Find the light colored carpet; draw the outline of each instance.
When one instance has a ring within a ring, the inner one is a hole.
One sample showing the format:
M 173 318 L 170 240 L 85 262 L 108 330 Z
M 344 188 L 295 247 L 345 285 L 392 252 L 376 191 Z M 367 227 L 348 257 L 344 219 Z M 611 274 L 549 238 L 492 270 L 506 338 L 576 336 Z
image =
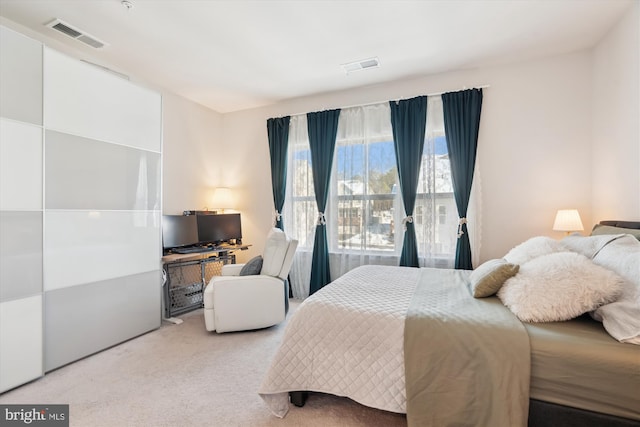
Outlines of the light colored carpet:
M 184 322 L 178 325 L 165 322 L 159 329 L 49 373 L 42 378 L 1 395 L 0 404 L 70 404 L 70 426 L 172 426 L 406 426 L 406 416 L 365 407 L 345 398 L 312 393 L 303 409 L 292 406 L 284 420 L 273 416 L 257 394 L 257 390 L 282 337 L 285 323 L 264 330 L 222 334 L 210 333 L 205 330 L 201 309 L 181 316 Z M 300 302 L 292 301 L 289 318 Z

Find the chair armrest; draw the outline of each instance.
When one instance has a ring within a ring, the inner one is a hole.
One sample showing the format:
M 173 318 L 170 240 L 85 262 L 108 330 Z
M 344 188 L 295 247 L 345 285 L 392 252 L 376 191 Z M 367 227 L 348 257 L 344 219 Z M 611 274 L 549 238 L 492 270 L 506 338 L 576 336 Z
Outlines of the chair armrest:
M 216 292 L 229 289 L 235 292 L 250 291 L 255 288 L 262 287 L 281 289 L 283 289 L 284 281 L 280 278 L 264 275 L 250 275 L 246 276 L 213 276 L 209 284 L 215 283 Z
M 226 264 L 222 266 L 221 275 L 224 276 L 238 276 L 241 270 L 244 266 L 246 264 Z

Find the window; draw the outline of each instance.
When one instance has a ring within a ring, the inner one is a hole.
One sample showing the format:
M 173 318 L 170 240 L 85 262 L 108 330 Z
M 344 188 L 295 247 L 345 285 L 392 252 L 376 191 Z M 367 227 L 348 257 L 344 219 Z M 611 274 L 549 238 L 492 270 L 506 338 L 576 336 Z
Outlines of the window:
M 428 100 L 427 113 L 427 128 L 425 134 L 425 141 L 414 212 L 419 214 L 414 216 L 419 255 L 423 266 L 453 267 L 457 240 L 457 210 L 454 199 L 450 165 L 444 129 L 444 122 L 441 96 L 429 96 Z
M 299 248 L 313 248 L 315 227 L 317 220 L 317 208 L 313 183 L 311 156 L 307 133 L 306 116 L 295 116 L 290 119 L 294 125 L 290 125 L 287 184 L 284 210 L 285 228 L 292 236 L 299 240 Z
M 445 205 L 439 205 L 438 208 L 438 221 L 439 225 L 443 225 L 446 224 L 447 220 L 447 209 Z
M 359 252 L 395 254 L 397 248 L 396 235 L 394 228 L 397 202 L 399 198 L 396 190 L 398 181 L 388 103 L 343 109 L 340 116 L 332 174 L 330 194 L 328 206 L 330 226 L 327 230 L 330 250 L 336 252 Z
M 404 234 L 403 219 L 405 215 L 400 193 L 388 102 L 372 105 L 341 109 L 330 186 L 329 199 L 325 214 L 332 272 L 334 278 L 362 263 L 375 263 L 397 265 L 402 248 Z M 457 213 L 452 188 L 451 175 L 444 129 L 441 97 L 428 97 L 427 129 L 413 219 L 415 226 L 421 266 L 452 267 L 455 256 Z M 287 193 L 284 212 L 285 230 L 299 240 L 298 261 L 305 258 L 309 264 L 311 256 L 303 254 L 312 250 L 318 214 L 314 194 L 311 159 L 307 131 L 306 115 L 292 116 L 289 137 L 289 155 Z

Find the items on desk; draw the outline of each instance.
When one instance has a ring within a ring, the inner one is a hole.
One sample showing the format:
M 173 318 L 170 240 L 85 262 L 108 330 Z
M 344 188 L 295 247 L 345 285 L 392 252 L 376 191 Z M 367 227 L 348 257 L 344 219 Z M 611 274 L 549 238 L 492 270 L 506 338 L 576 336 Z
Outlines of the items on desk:
M 241 218 L 239 213 L 227 214 L 215 214 L 199 215 L 197 210 L 195 215 L 163 215 L 162 222 L 162 228 L 163 246 L 165 254 L 170 253 L 186 254 L 213 251 L 226 244 L 237 245 L 242 245 L 242 237 Z

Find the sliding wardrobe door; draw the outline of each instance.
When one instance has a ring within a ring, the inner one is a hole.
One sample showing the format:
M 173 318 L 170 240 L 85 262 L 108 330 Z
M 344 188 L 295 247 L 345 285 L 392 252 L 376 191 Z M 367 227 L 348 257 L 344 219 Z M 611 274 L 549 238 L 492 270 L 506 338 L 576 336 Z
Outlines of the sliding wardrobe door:
M 42 267 L 43 239 L 43 214 L 42 210 L 43 190 L 42 69 L 42 45 L 36 41 L 0 26 L 0 368 L 0 393 L 43 375 L 43 318 L 42 313 L 43 271 Z
M 137 86 L 122 78 L 49 49 L 44 50 L 45 183 L 44 212 L 45 370 L 48 371 L 159 327 L 161 320 L 161 231 L 161 99 L 159 94 Z

